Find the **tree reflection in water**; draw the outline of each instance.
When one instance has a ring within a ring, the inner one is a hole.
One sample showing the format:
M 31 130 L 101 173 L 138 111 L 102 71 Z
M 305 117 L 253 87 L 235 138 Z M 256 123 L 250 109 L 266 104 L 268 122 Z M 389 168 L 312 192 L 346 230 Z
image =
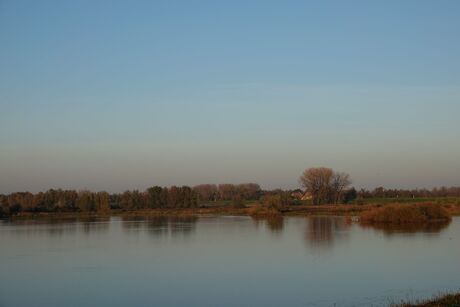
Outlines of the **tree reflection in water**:
M 41 233 L 45 233 L 51 237 L 57 237 L 73 233 L 83 233 L 87 235 L 97 232 L 107 232 L 110 224 L 110 216 L 105 217 L 82 217 L 52 218 L 46 218 L 23 220 L 18 220 L 4 221 L 4 225 L 21 226 L 12 228 L 11 231 L 20 235 L 25 233 L 33 235 L 40 235 Z
M 96 217 L 98 218 L 91 217 L 77 220 L 83 226 L 83 230 L 85 234 L 89 234 L 97 232 L 107 232 L 109 229 L 110 222 L 110 218 L 111 217 L 108 216 L 104 217 Z
M 325 247 L 328 248 L 332 247 L 335 242 L 338 240 L 348 239 L 349 235 L 348 229 L 351 225 L 346 221 L 345 217 L 316 216 L 311 216 L 307 218 L 307 225 L 304 238 L 307 245 L 309 246 L 323 248 Z
M 273 216 L 269 217 L 252 217 L 252 218 L 255 223 L 256 227 L 258 227 L 261 225 L 265 225 L 268 230 L 272 233 L 275 234 L 279 234 L 283 231 L 284 225 L 284 220 L 283 216 Z
M 426 234 L 438 234 L 449 225 L 452 221 L 445 221 L 441 222 L 417 223 L 391 224 L 393 223 L 360 223 L 361 227 L 365 229 L 373 229 L 381 231 L 387 236 L 393 236 L 399 234 L 415 234 L 419 233 Z
M 122 225 L 125 232 L 133 233 L 144 232 L 154 237 L 168 237 L 177 238 L 190 236 L 196 229 L 196 224 L 198 220 L 198 217 L 186 216 L 188 217 L 171 217 L 160 216 L 156 217 L 122 217 Z

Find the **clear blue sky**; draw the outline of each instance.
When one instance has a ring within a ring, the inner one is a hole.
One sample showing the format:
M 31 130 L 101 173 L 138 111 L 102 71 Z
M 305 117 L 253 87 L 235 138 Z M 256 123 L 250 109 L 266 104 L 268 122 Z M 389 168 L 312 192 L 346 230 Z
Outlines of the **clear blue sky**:
M 350 173 L 356 187 L 427 187 L 460 184 L 460 1 L 93 1 L 0 1 L 0 193 L 25 190 L 38 191 L 53 187 L 115 191 L 159 185 L 237 182 L 257 182 L 266 188 L 298 186 L 297 179 L 304 168 L 315 166 L 327 166 Z

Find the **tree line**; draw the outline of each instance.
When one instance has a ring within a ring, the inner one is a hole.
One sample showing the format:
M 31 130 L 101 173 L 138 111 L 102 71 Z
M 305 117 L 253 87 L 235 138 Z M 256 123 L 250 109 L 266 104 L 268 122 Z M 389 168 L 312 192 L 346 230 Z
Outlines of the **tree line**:
M 362 189 L 358 191 L 354 188 L 349 188 L 352 182 L 349 174 L 342 172 L 337 172 L 330 168 L 321 167 L 311 168 L 305 170 L 299 179 L 300 184 L 305 188 L 305 190 L 311 197 L 313 204 L 329 204 L 348 203 L 357 198 L 361 199 L 372 198 L 414 198 L 447 197 L 460 197 L 460 187 L 444 187 L 429 189 L 386 189 L 383 187 L 378 187 L 372 190 Z
M 387 198 L 460 197 L 460 187 L 406 190 L 402 189 L 387 189 L 380 187 L 370 190 L 362 189 L 358 191 L 351 186 L 351 179 L 349 174 L 324 167 L 305 169 L 298 181 L 304 189 L 288 190 L 262 190 L 257 183 L 231 184 L 203 184 L 192 187 L 186 186 L 175 186 L 167 187 L 153 186 L 144 191 L 134 190 L 116 194 L 110 194 L 103 191 L 99 192 L 52 189 L 34 194 L 29 192 L 17 192 L 6 195 L 0 193 L 0 217 L 25 212 L 107 212 L 113 209 L 120 210 L 134 210 L 160 208 L 193 208 L 218 202 L 222 205 L 230 204 L 236 207 L 244 207 L 247 201 L 254 201 L 268 206 L 285 207 L 292 205 L 310 203 L 314 205 L 352 203 L 355 199 L 376 198 Z
M 258 200 L 262 194 L 260 185 L 253 183 L 245 184 L 208 184 L 198 185 L 194 187 L 184 186 L 179 187 L 175 186 L 167 187 L 154 186 L 142 191 L 136 190 L 128 191 L 118 194 L 110 194 L 104 191 L 99 192 L 52 189 L 34 194 L 29 192 L 18 192 L 7 195 L 0 194 L 0 216 L 14 214 L 21 212 L 102 212 L 113 209 L 128 210 L 134 210 L 154 208 L 194 208 L 201 204 L 220 201 L 230 201 L 234 202 L 250 200 Z
M 383 187 L 378 187 L 372 190 L 362 189 L 358 191 L 358 197 L 363 198 L 424 198 L 447 197 L 460 197 L 460 187 L 437 187 L 430 189 L 423 188 L 421 189 L 387 189 Z

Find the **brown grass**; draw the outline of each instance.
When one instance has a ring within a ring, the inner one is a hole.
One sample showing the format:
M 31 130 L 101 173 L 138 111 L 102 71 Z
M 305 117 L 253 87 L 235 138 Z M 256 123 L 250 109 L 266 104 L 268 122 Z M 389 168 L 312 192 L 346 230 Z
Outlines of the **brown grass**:
M 278 217 L 282 216 L 282 213 L 277 209 L 273 207 L 264 206 L 259 204 L 253 206 L 248 210 L 248 214 L 253 217 Z
M 391 223 L 395 224 L 414 223 L 423 223 L 430 222 L 449 221 L 451 217 L 450 213 L 443 207 L 436 204 L 426 203 L 424 204 L 393 204 L 375 208 L 362 212 L 360 216 L 361 221 L 365 223 Z
M 291 206 L 281 211 L 286 215 L 302 215 L 300 216 L 309 215 L 343 215 L 348 216 L 359 215 L 360 213 L 371 209 L 377 207 L 376 205 L 304 205 L 300 206 Z
M 429 300 L 412 303 L 404 302 L 400 304 L 394 304 L 391 306 L 396 307 L 450 307 L 456 307 L 460 306 L 460 293 L 456 293 L 458 294 L 448 294 L 437 297 Z
M 460 203 L 456 203 L 458 204 L 451 204 L 443 205 L 444 208 L 452 215 L 460 215 Z

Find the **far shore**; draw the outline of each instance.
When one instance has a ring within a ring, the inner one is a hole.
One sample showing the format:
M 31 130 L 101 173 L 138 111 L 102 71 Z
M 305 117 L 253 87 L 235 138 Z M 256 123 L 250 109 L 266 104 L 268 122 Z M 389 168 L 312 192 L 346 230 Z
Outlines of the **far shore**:
M 159 208 L 132 210 L 121 210 L 117 209 L 108 211 L 78 212 L 23 212 L 7 217 L 14 220 L 17 219 L 64 218 L 93 218 L 115 216 L 132 217 L 183 216 L 251 216 L 253 215 L 254 204 L 239 208 L 229 205 L 222 206 L 208 207 L 203 206 L 195 208 Z M 376 204 L 367 204 L 363 205 L 301 205 L 289 206 L 277 211 L 278 216 L 304 216 L 321 215 L 344 216 L 358 216 L 364 212 L 377 208 L 382 207 L 382 205 Z M 443 207 L 452 215 L 460 215 L 460 205 L 444 205 Z

